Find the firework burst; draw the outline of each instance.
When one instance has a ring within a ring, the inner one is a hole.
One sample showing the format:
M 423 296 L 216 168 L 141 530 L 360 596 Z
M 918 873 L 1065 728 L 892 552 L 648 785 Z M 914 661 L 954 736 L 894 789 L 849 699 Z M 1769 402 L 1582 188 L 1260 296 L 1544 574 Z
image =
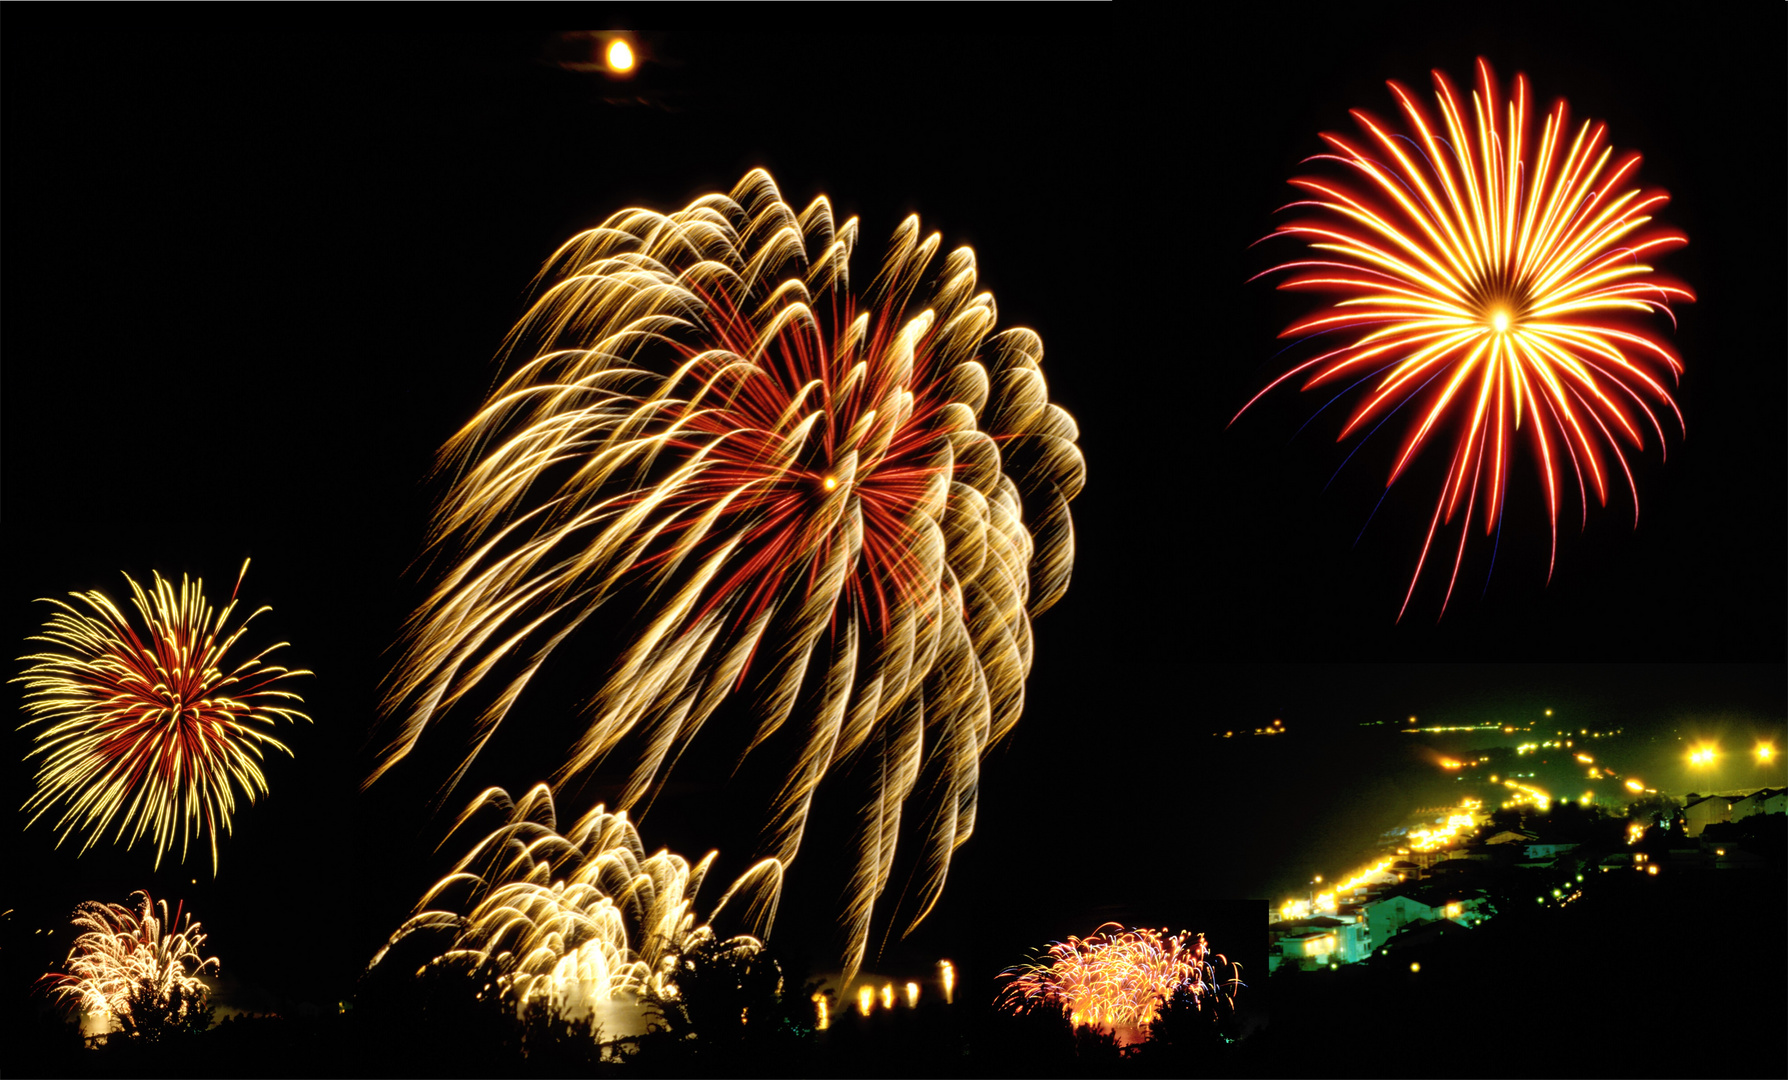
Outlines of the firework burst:
M 451 942 L 425 965 L 491 979 L 498 992 L 511 998 L 519 1011 L 538 1001 L 573 1019 L 595 1005 L 623 996 L 664 1001 L 676 997 L 679 957 L 710 944 L 734 955 L 756 955 L 773 919 L 781 882 L 782 864 L 764 859 L 736 880 L 705 919 L 698 920 L 694 900 L 718 853 L 693 864 L 666 850 L 647 856 L 638 831 L 625 812 L 610 813 L 598 805 L 564 834 L 558 833 L 552 792 L 542 783 L 516 803 L 502 789 L 490 788 L 471 803 L 453 828 L 455 832 L 488 806 L 504 811 L 505 823 L 478 843 L 418 904 L 418 914 L 404 923 L 368 967 L 376 967 L 394 947 L 413 935 L 446 938 Z M 750 932 L 719 940 L 712 924 L 735 899 L 745 907 L 738 917 Z M 457 910 L 429 907 L 452 897 L 462 898 Z
M 1001 1001 L 1014 1014 L 1038 1008 L 1060 1008 L 1074 1025 L 1096 1028 L 1138 1038 L 1177 994 L 1186 994 L 1201 1009 L 1206 1000 L 1232 1005 L 1234 992 L 1241 985 L 1237 977 L 1219 981 L 1216 964 L 1230 965 L 1225 957 L 1210 952 L 1204 936 L 1145 929 L 1125 929 L 1117 923 L 1106 923 L 1087 939 L 1073 938 L 1051 944 L 1040 961 L 1007 970 Z
M 1689 290 L 1656 274 L 1644 260 L 1687 242 L 1681 233 L 1647 227 L 1668 195 L 1634 187 L 1639 156 L 1614 158 L 1601 123 L 1585 121 L 1572 133 L 1562 99 L 1536 126 L 1523 75 L 1505 103 L 1488 64 L 1480 58 L 1468 109 L 1443 73 L 1434 71 L 1440 123 L 1398 83 L 1389 83 L 1409 122 L 1408 136 L 1356 109 L 1366 142 L 1323 134 L 1333 151 L 1310 159 L 1340 163 L 1350 180 L 1300 178 L 1291 182 L 1312 196 L 1287 206 L 1315 209 L 1317 218 L 1281 225 L 1273 234 L 1303 238 L 1319 256 L 1274 267 L 1295 273 L 1278 287 L 1340 295 L 1332 306 L 1287 328 L 1282 338 L 1336 333 L 1342 342 L 1280 376 L 1244 407 L 1287 380 L 1303 375 L 1305 389 L 1340 382 L 1367 387 L 1338 438 L 1374 430 L 1407 404 L 1414 410 L 1387 481 L 1388 488 L 1431 441 L 1448 440 L 1451 459 L 1399 618 L 1407 609 L 1441 526 L 1458 522 L 1459 536 L 1442 612 L 1452 593 L 1474 521 L 1488 534 L 1500 530 L 1511 464 L 1523 427 L 1541 479 L 1553 538 L 1548 580 L 1556 563 L 1561 490 L 1576 487 L 1586 526 L 1590 493 L 1605 506 L 1615 470 L 1623 474 L 1638 514 L 1637 491 L 1623 444 L 1642 450 L 1647 428 L 1664 444 L 1661 410 L 1683 419 L 1660 376 L 1678 377 L 1683 367 L 1673 349 L 1644 327 L 1645 317 L 1694 298 Z
M 873 903 L 888 883 L 904 802 L 919 789 L 923 851 L 913 923 L 936 901 L 952 851 L 972 830 L 980 756 L 1018 721 L 1033 653 L 1030 620 L 1065 592 L 1074 555 L 1069 503 L 1084 483 L 1075 423 L 1047 398 L 1040 337 L 1026 328 L 996 332 L 993 296 L 978 290 L 974 253 L 962 247 L 931 268 L 940 241 L 909 217 L 896 232 L 879 274 L 860 298 L 849 277 L 857 220 L 837 224 L 824 196 L 797 213 L 760 169 L 726 195 L 707 195 L 676 214 L 628 209 L 562 246 L 541 274 L 552 283 L 511 335 L 523 361 L 444 451 L 457 476 L 438 513 L 435 540 L 455 561 L 413 623 L 388 701 L 404 722 L 372 778 L 409 752 L 427 726 L 489 680 L 462 773 L 552 652 L 598 610 L 626 592 L 636 628 L 589 706 L 590 723 L 559 775 L 587 770 L 628 737 L 639 750 L 619 805 L 644 807 L 697 730 L 734 695 L 753 716 L 747 755 L 774 738 L 790 763 L 768 816 L 763 849 L 786 862 L 794 859 L 820 779 L 853 766 L 865 787 L 845 913 L 850 968 L 861 960 Z
M 34 640 L 52 648 L 21 658 L 31 664 L 16 681 L 25 684 L 26 727 L 39 726 L 31 755 L 42 755 L 33 796 L 24 804 L 32 822 L 58 808 L 59 844 L 75 831 L 86 834 L 82 854 L 117 821 L 115 840 L 148 840 L 156 848 L 156 866 L 178 835 L 183 860 L 194 831 L 206 833 L 216 871 L 218 830 L 229 831 L 238 789 L 251 802 L 268 791 L 261 765 L 266 749 L 291 752 L 267 731 L 277 720 L 310 720 L 293 707 L 302 700 L 283 686 L 289 678 L 311 674 L 265 663 L 280 642 L 227 670 L 225 657 L 265 606 L 229 628 L 246 561 L 227 605 L 219 612 L 204 598 L 202 581 L 182 580 L 178 589 L 157 574 L 149 594 L 126 574 L 144 629 L 140 632 L 111 600 L 97 590 L 74 595 L 88 610 L 48 599 L 58 610 Z
M 44 976 L 48 991 L 85 1013 L 110 1015 L 128 1034 L 154 1037 L 166 1028 L 177 1028 L 203 1017 L 209 990 L 201 976 L 218 971 L 219 960 L 200 956 L 206 936 L 191 914 L 178 909 L 170 920 L 166 901 L 155 903 L 147 892 L 139 891 L 129 896 L 136 906 L 90 902 L 78 906 L 72 922 L 80 930 L 65 964 L 67 971 Z

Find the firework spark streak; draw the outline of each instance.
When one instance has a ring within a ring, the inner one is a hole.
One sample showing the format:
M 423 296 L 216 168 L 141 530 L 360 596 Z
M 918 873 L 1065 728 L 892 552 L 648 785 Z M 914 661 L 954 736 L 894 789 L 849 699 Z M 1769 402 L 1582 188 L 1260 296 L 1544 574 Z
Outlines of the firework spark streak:
M 1086 939 L 1074 937 L 1051 944 L 1038 962 L 1007 970 L 1002 976 L 1008 981 L 1000 999 L 1009 1012 L 1022 1012 L 1037 1008 L 1061 1008 L 1074 1025 L 1138 1034 L 1159 1017 L 1161 1008 L 1183 991 L 1201 1008 L 1207 998 L 1233 1006 L 1234 991 L 1241 985 L 1238 978 L 1219 981 L 1211 955 L 1228 968 L 1228 959 L 1210 952 L 1204 936 L 1147 929 L 1124 929 L 1120 924 L 1107 923 Z
M 263 606 L 232 629 L 228 627 L 247 562 L 227 605 L 218 612 L 203 597 L 203 582 L 182 580 L 178 589 L 157 574 L 150 594 L 126 575 L 145 629 L 140 633 L 113 602 L 98 590 L 74 595 L 91 613 L 61 601 L 45 600 L 58 608 L 36 640 L 52 648 L 21 658 L 31 664 L 16 681 L 25 684 L 26 728 L 41 724 L 31 755 L 43 755 L 33 796 L 24 804 L 32 822 L 58 806 L 59 844 L 76 830 L 86 833 L 82 854 L 117 820 L 116 840 L 129 833 L 129 847 L 146 835 L 156 849 L 156 866 L 179 834 L 182 859 L 195 829 L 207 833 L 215 872 L 218 830 L 229 831 L 238 787 L 250 802 L 269 790 L 260 766 L 265 750 L 291 751 L 264 730 L 278 720 L 310 720 L 291 706 L 302 700 L 282 686 L 288 678 L 312 674 L 264 663 L 278 643 L 225 671 L 225 658 Z
M 110 1014 L 130 1033 L 151 1022 L 147 1012 L 163 1012 L 176 1023 L 192 1012 L 202 1011 L 210 991 L 200 976 L 218 971 L 219 960 L 199 956 L 207 937 L 189 913 L 176 912 L 170 920 L 166 901 L 154 902 L 146 891 L 130 894 L 135 907 L 97 902 L 82 903 L 75 912 L 74 925 L 84 931 L 77 937 L 65 964 L 67 971 L 44 976 L 50 993 L 76 1005 L 83 1012 Z
M 1500 529 L 1513 455 L 1523 423 L 1542 483 L 1553 536 L 1548 580 L 1556 564 L 1560 490 L 1575 485 L 1586 525 L 1590 492 L 1605 506 L 1616 466 L 1633 495 L 1636 525 L 1639 501 L 1623 443 L 1642 449 L 1648 427 L 1665 444 L 1659 413 L 1667 407 L 1681 429 L 1682 415 L 1659 376 L 1680 377 L 1682 363 L 1671 347 L 1643 327 L 1644 317 L 1695 297 L 1689 290 L 1656 274 L 1644 260 L 1687 242 L 1682 233 L 1645 228 L 1669 197 L 1634 187 L 1639 156 L 1614 158 L 1601 123 L 1585 121 L 1572 132 L 1562 99 L 1536 126 L 1523 75 L 1505 103 L 1487 62 L 1478 60 L 1478 85 L 1465 104 L 1442 72 L 1434 71 L 1440 123 L 1398 83 L 1389 84 L 1410 122 L 1408 136 L 1356 109 L 1365 142 L 1323 134 L 1333 151 L 1311 158 L 1343 165 L 1352 181 L 1300 178 L 1291 182 L 1312 196 L 1289 205 L 1317 210 L 1318 218 L 1281 225 L 1273 234 L 1303 238 L 1319 257 L 1284 263 L 1267 272 L 1294 271 L 1279 287 L 1341 295 L 1332 306 L 1287 328 L 1282 338 L 1339 334 L 1341 343 L 1281 375 L 1242 409 L 1296 375 L 1306 389 L 1347 379 L 1367 387 L 1338 438 L 1374 429 L 1407 403 L 1414 410 L 1386 484 L 1392 485 L 1431 440 L 1449 439 L 1450 463 L 1399 619 L 1407 609 L 1442 524 L 1459 523 L 1459 540 L 1441 612 L 1451 597 L 1474 517 L 1487 534 Z
M 438 514 L 434 541 L 457 560 L 413 621 L 388 702 L 404 721 L 372 779 L 413 749 L 426 726 L 467 697 L 500 664 L 509 669 L 479 704 L 472 749 L 448 785 L 456 783 L 552 651 L 622 591 L 641 598 L 634 632 L 589 706 L 590 723 L 559 776 L 587 770 L 628 737 L 641 747 L 619 806 L 647 806 L 670 765 L 723 702 L 737 693 L 753 715 L 748 755 L 778 734 L 791 762 L 765 828 L 765 851 L 793 860 L 820 779 L 855 766 L 866 788 L 845 915 L 852 970 L 863 954 L 873 904 L 888 883 L 904 802 L 919 791 L 924 869 L 912 894 L 915 924 L 937 899 L 952 852 L 972 831 L 980 756 L 1018 721 L 1033 653 L 1030 619 L 1064 594 L 1074 554 L 1069 504 L 1085 478 L 1073 420 L 1047 398 L 1040 337 L 1026 328 L 996 333 L 993 296 L 978 291 L 974 253 L 961 247 L 929 270 L 940 243 L 911 216 L 897 229 L 879 275 L 859 298 L 848 275 L 858 222 L 837 224 L 823 195 L 797 214 L 760 169 L 726 195 L 707 195 L 676 214 L 628 209 L 562 246 L 541 274 L 552 283 L 511 335 L 511 349 L 528 356 L 444 451 L 457 477 Z
M 696 921 L 695 897 L 718 853 L 711 853 L 695 866 L 667 850 L 647 856 L 639 834 L 625 812 L 610 813 L 598 805 L 561 836 L 550 789 L 542 783 L 516 803 L 502 789 L 490 788 L 471 803 L 455 825 L 455 832 L 488 805 L 504 810 L 507 822 L 477 844 L 418 904 L 419 913 L 404 924 L 368 966 L 376 967 L 396 945 L 415 934 L 446 935 L 452 943 L 426 964 L 491 978 L 519 1009 L 540 1000 L 570 1018 L 591 1006 L 624 995 L 661 1000 L 675 997 L 678 957 L 718 937 L 711 925 L 736 897 L 746 907 L 741 920 L 758 935 L 740 934 L 718 944 L 729 952 L 755 956 L 773 919 L 782 876 L 782 864 L 771 858 L 754 865 L 729 888 L 705 920 Z M 463 895 L 467 912 L 425 908 L 451 895 Z

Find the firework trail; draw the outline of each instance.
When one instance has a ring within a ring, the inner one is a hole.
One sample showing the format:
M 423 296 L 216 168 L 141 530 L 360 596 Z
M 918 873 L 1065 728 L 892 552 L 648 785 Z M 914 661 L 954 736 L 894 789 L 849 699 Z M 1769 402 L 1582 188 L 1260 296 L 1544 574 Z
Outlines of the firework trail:
M 1200 1008 L 1207 999 L 1233 1007 L 1234 991 L 1241 986 L 1238 978 L 1219 981 L 1211 956 L 1229 968 L 1227 958 L 1210 952 L 1204 936 L 1147 929 L 1126 929 L 1116 923 L 1106 923 L 1087 939 L 1073 938 L 1051 944 L 1040 961 L 1007 970 L 1001 976 L 1008 981 L 1000 999 L 1007 1010 L 1016 1013 L 1038 1008 L 1061 1008 L 1074 1026 L 1087 1026 L 1120 1033 L 1141 1034 L 1176 994 L 1187 993 Z
M 1304 389 L 1340 382 L 1366 387 L 1338 438 L 1370 432 L 1408 404 L 1412 412 L 1386 486 L 1393 484 L 1430 441 L 1449 440 L 1450 463 L 1399 619 L 1407 608 L 1442 523 L 1459 522 L 1459 537 L 1442 612 L 1452 594 L 1474 517 L 1487 535 L 1500 529 L 1512 459 L 1523 423 L 1542 483 L 1553 536 L 1548 578 L 1556 564 L 1560 490 L 1575 484 L 1587 526 L 1589 488 L 1604 506 L 1616 466 L 1639 505 L 1623 442 L 1641 450 L 1648 427 L 1664 445 L 1663 407 L 1682 425 L 1681 414 L 1659 376 L 1679 377 L 1683 365 L 1673 350 L 1642 325 L 1646 316 L 1695 297 L 1642 261 L 1688 241 L 1680 232 L 1645 228 L 1669 197 L 1633 187 L 1640 158 L 1634 153 L 1614 161 L 1601 123 L 1585 121 L 1572 133 L 1562 99 L 1534 129 L 1526 79 L 1517 75 L 1512 97 L 1504 103 L 1488 63 L 1480 58 L 1468 111 L 1444 73 L 1434 71 L 1440 123 L 1399 83 L 1388 83 L 1409 120 L 1408 136 L 1355 109 L 1365 142 L 1323 134 L 1332 151 L 1312 158 L 1344 165 L 1350 180 L 1300 178 L 1291 182 L 1311 195 L 1286 207 L 1311 207 L 1316 217 L 1283 225 L 1272 234 L 1303 238 L 1318 255 L 1272 268 L 1295 273 L 1278 287 L 1339 295 L 1341 300 L 1284 330 L 1282 338 L 1336 334 L 1338 344 L 1278 377 L 1242 410 L 1285 381 L 1302 375 Z
M 538 1000 L 572 1019 L 590 1007 L 624 995 L 661 1001 L 677 997 L 678 958 L 713 941 L 730 954 L 756 955 L 773 919 L 782 877 L 782 864 L 771 858 L 754 865 L 729 888 L 706 919 L 696 920 L 695 897 L 718 853 L 712 853 L 695 865 L 666 850 L 647 856 L 639 834 L 625 812 L 610 813 L 598 805 L 564 834 L 558 833 L 552 792 L 542 783 L 516 803 L 502 789 L 490 788 L 472 802 L 454 825 L 455 832 L 488 805 L 502 809 L 507 821 L 477 844 L 417 905 L 419 913 L 402 925 L 368 967 L 376 967 L 394 947 L 415 934 L 451 940 L 428 964 L 492 979 L 501 994 L 510 996 L 519 1010 Z M 745 907 L 740 920 L 753 932 L 719 940 L 712 924 L 735 898 Z M 457 895 L 462 911 L 428 906 Z
M 82 854 L 117 820 L 116 841 L 129 834 L 128 847 L 145 837 L 156 847 L 156 867 L 179 833 L 182 860 L 195 830 L 208 836 L 215 873 L 218 830 L 229 831 L 238 788 L 251 803 L 269 790 L 260 766 L 267 748 L 292 753 L 266 730 L 278 720 L 310 720 L 294 707 L 302 699 L 283 687 L 290 678 L 312 674 L 265 663 L 267 657 L 286 643 L 275 644 L 226 671 L 225 657 L 264 606 L 230 629 L 246 561 L 228 603 L 219 612 L 203 597 L 203 580 L 174 585 L 157 574 L 149 594 L 126 574 L 144 628 L 142 632 L 100 591 L 73 594 L 89 611 L 55 600 L 44 600 L 58 608 L 36 640 L 51 649 L 21 658 L 31 664 L 15 681 L 25 684 L 26 729 L 38 725 L 32 755 L 42 755 L 33 796 L 24 804 L 32 822 L 58 807 L 59 844 L 76 830 L 86 834 Z
M 850 970 L 862 960 L 873 905 L 888 883 L 905 802 L 918 792 L 921 871 L 909 897 L 917 923 L 936 901 L 952 851 L 972 831 L 980 756 L 1018 721 L 1033 653 L 1030 620 L 1064 594 L 1074 554 L 1069 506 L 1085 477 L 1074 422 L 1047 398 L 1040 337 L 1025 328 L 996 333 L 993 296 L 978 290 L 974 253 L 962 247 L 931 268 L 940 241 L 910 216 L 895 233 L 879 274 L 860 296 L 849 277 L 857 220 L 837 224 L 824 196 L 797 213 L 759 169 L 727 195 L 709 194 L 671 215 L 628 209 L 562 246 L 541 274 L 551 284 L 510 336 L 523 360 L 443 453 L 456 478 L 438 513 L 433 544 L 454 562 L 412 622 L 387 703 L 403 722 L 371 780 L 406 756 L 429 726 L 458 705 L 477 715 L 470 751 L 447 786 L 457 781 L 553 651 L 606 603 L 637 612 L 632 633 L 588 706 L 589 725 L 559 777 L 586 771 L 628 738 L 633 768 L 618 805 L 647 807 L 672 764 L 722 703 L 737 696 L 751 715 L 748 756 L 774 737 L 789 763 L 764 827 L 763 849 L 786 862 L 796 855 L 816 788 L 825 775 L 854 770 L 862 809 L 844 914 Z
M 176 1024 L 203 1011 L 210 991 L 200 977 L 218 971 L 219 960 L 199 956 L 207 937 L 190 913 L 177 912 L 170 920 L 166 901 L 154 902 L 146 891 L 137 891 L 129 897 L 136 907 L 89 901 L 78 906 L 72 922 L 83 931 L 76 939 L 65 963 L 67 971 L 43 976 L 49 992 L 86 1012 L 109 1014 L 127 1033 L 136 1035 L 154 1023 L 153 1013 Z

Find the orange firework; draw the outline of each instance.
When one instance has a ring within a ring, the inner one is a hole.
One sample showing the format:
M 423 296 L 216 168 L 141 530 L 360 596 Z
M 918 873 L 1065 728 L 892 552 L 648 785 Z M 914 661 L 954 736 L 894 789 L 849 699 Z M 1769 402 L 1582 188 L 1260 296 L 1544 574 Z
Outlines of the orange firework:
M 1501 525 L 1511 456 L 1524 423 L 1542 480 L 1553 535 L 1548 577 L 1556 563 L 1560 491 L 1574 475 L 1586 526 L 1590 487 L 1605 506 L 1614 465 L 1638 500 L 1623 442 L 1642 449 L 1648 426 L 1664 442 L 1662 410 L 1683 418 L 1660 376 L 1679 377 L 1683 364 L 1671 348 L 1639 324 L 1693 293 L 1657 275 L 1644 259 L 1687 241 L 1681 233 L 1646 227 L 1668 195 L 1635 187 L 1638 154 L 1615 159 L 1600 122 L 1584 121 L 1572 132 L 1564 100 L 1535 125 L 1525 77 L 1517 75 L 1511 99 L 1504 101 L 1487 61 L 1478 60 L 1478 84 L 1467 100 L 1436 70 L 1439 124 L 1403 86 L 1389 82 L 1410 123 L 1408 136 L 1355 109 L 1366 142 L 1323 134 L 1334 151 L 1311 158 L 1343 164 L 1355 182 L 1300 177 L 1291 183 L 1312 195 L 1289 206 L 1316 208 L 1320 217 L 1284 224 L 1273 233 L 1302 237 L 1322 256 L 1273 267 L 1296 272 L 1278 287 L 1338 294 L 1340 300 L 1283 331 L 1282 338 L 1337 332 L 1346 340 L 1276 379 L 1241 410 L 1281 383 L 1303 373 L 1305 389 L 1345 379 L 1369 386 L 1338 437 L 1377 427 L 1407 403 L 1416 409 L 1386 483 L 1394 483 L 1434 434 L 1452 433 L 1451 459 L 1399 618 L 1406 611 L 1441 524 L 1459 522 L 1459 539 L 1442 611 L 1450 599 L 1475 514 L 1487 535 Z
M 1211 953 L 1204 936 L 1147 929 L 1125 929 L 1116 923 L 1105 923 L 1089 938 L 1052 943 L 1039 961 L 1003 972 L 1008 982 L 1001 998 L 1010 1012 L 1023 1012 L 1037 1007 L 1062 1008 L 1074 1026 L 1086 1026 L 1114 1032 L 1124 1041 L 1137 1040 L 1175 995 L 1185 994 L 1200 1008 L 1208 994 L 1231 1005 L 1240 979 L 1218 980 L 1214 957 L 1228 967 L 1227 958 Z

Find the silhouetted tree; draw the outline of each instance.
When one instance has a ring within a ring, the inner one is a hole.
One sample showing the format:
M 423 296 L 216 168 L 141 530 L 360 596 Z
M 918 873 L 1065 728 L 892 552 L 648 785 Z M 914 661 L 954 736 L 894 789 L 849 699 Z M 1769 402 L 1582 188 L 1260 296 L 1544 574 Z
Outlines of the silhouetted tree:
M 1227 1072 L 1220 1064 L 1227 1060 L 1229 1048 L 1238 1035 L 1233 1011 L 1208 998 L 1203 1001 L 1181 988 L 1166 1005 L 1149 1028 L 1148 1039 L 1131 1053 L 1138 1071 L 1147 1075 L 1178 1076 Z
M 166 991 L 154 984 L 145 982 L 132 986 L 125 999 L 125 1007 L 116 1014 L 123 1032 L 132 1039 L 152 1043 L 193 1036 L 209 1030 L 215 1009 L 208 1000 L 208 992 L 202 988 L 190 990 L 178 982 Z

